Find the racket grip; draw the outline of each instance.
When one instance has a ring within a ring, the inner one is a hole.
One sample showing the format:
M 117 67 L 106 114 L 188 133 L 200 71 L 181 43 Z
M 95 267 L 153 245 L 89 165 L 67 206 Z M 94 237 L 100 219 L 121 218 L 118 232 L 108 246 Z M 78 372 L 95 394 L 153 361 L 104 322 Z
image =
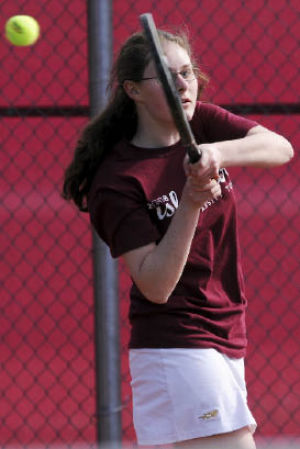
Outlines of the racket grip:
M 190 163 L 195 163 L 199 161 L 201 157 L 201 152 L 197 146 L 196 144 L 192 144 L 188 146 L 187 151 L 189 158 Z

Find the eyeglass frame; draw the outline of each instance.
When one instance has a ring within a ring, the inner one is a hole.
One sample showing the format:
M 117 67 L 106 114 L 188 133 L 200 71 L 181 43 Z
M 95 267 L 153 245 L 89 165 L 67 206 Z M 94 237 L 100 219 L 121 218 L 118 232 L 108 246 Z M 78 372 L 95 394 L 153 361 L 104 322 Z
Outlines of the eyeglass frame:
M 191 70 L 191 74 L 195 75 L 194 76 L 194 78 L 188 79 L 184 78 L 184 76 L 182 76 L 182 72 L 187 69 L 183 69 L 179 71 L 174 71 L 170 69 L 169 69 L 174 82 L 176 82 L 178 75 L 180 75 L 184 80 L 188 82 L 193 81 L 197 79 L 199 75 L 199 69 L 198 67 L 190 66 L 189 67 Z M 158 76 L 154 76 L 152 77 L 147 77 L 139 79 L 138 81 L 152 80 L 153 79 L 159 80 L 159 78 Z

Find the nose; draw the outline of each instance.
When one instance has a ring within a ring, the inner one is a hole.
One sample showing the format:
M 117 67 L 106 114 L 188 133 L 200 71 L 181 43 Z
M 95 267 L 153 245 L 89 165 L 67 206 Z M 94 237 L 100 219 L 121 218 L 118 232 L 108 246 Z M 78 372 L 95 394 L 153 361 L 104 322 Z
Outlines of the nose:
M 183 77 L 180 73 L 177 73 L 173 74 L 173 77 L 175 85 L 176 86 L 178 91 L 181 92 L 187 89 L 188 85 L 188 82 Z

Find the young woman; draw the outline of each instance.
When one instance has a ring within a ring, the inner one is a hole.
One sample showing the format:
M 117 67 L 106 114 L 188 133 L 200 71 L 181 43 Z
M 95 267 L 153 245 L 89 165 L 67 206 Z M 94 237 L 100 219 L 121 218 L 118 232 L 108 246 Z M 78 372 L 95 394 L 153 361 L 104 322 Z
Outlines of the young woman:
M 208 79 L 195 65 L 187 39 L 183 36 L 159 31 L 160 40 L 185 111 L 202 153 L 200 161 L 193 165 L 189 163 L 164 97 L 143 32 L 134 34 L 123 45 L 113 68 L 110 82 L 111 96 L 106 108 L 85 129 L 77 145 L 73 160 L 66 171 L 63 190 L 65 198 L 73 200 L 80 210 L 89 212 L 92 223 L 99 235 L 109 246 L 113 257 L 123 256 L 132 278 L 130 318 L 132 329 L 130 343 L 130 365 L 132 380 L 134 424 L 139 445 L 175 444 L 181 446 L 212 447 L 253 449 L 255 445 L 252 436 L 256 423 L 248 407 L 244 373 L 244 360 L 246 344 L 245 321 L 246 302 L 240 256 L 234 195 L 227 168 L 233 166 L 271 167 L 289 162 L 293 154 L 290 143 L 283 137 L 247 119 L 234 115 L 215 105 L 198 101 Z

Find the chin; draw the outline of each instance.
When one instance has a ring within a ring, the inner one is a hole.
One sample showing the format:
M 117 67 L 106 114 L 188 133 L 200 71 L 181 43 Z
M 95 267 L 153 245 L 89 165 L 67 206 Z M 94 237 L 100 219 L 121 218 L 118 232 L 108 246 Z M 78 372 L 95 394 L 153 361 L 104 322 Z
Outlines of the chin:
M 195 110 L 195 108 L 193 107 L 188 108 L 185 112 L 186 114 L 186 116 L 188 121 L 191 121 L 193 117 Z
M 194 102 L 188 102 L 190 103 L 185 103 L 183 106 L 183 108 L 185 112 L 188 122 L 189 121 L 191 120 L 193 116 L 195 111 L 196 105 Z

